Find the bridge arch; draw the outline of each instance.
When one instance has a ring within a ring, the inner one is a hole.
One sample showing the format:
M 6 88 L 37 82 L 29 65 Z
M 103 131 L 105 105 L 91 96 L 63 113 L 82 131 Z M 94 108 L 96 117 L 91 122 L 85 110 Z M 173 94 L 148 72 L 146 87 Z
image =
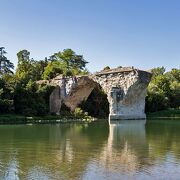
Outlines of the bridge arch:
M 95 87 L 100 86 L 104 91 L 107 95 L 107 97 L 109 104 L 110 119 L 144 119 L 146 116 L 144 112 L 145 104 L 146 89 L 148 85 L 151 78 L 151 73 L 144 71 L 132 68 L 118 68 L 116 69 L 111 69 L 107 71 L 103 71 L 92 75 L 86 76 L 66 77 L 62 76 L 57 80 L 59 89 L 59 103 L 61 107 L 62 102 L 73 111 L 81 102 L 87 99 Z M 55 102 L 58 98 L 53 98 L 53 92 L 50 98 L 50 104 Z

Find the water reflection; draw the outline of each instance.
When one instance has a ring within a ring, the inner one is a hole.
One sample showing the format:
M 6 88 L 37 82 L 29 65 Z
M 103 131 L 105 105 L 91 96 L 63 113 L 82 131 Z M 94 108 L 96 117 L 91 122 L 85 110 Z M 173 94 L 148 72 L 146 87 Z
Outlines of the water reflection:
M 88 163 L 90 159 L 94 157 L 96 153 L 100 152 L 102 148 L 104 143 L 106 144 L 107 139 L 109 130 L 108 129 L 108 124 L 104 123 L 96 124 L 67 124 L 63 125 L 17 126 L 0 126 L 0 133 L 0 179 L 15 179 L 15 177 L 22 179 L 39 179 L 40 176 L 43 179 L 73 179 L 80 178 L 85 170 Z
M 148 121 L 146 128 L 146 134 L 148 141 L 150 152 L 150 157 L 153 159 L 163 160 L 170 156 L 173 157 L 174 157 L 175 160 L 179 162 L 180 160 L 180 119 L 178 120 L 162 120 L 152 121 Z
M 113 171 L 117 171 L 120 173 L 127 174 L 134 173 L 140 168 L 142 163 L 144 164 L 143 157 L 148 155 L 148 145 L 146 141 L 145 126 L 146 120 L 131 120 L 133 121 L 127 120 L 129 121 L 109 121 L 109 135 L 107 144 L 104 149 L 101 158 L 102 156 L 101 160 L 106 168 L 107 166 L 109 170 Z
M 70 124 L 58 125 L 8 126 L 0 126 L 0 179 L 74 179 L 146 179 L 150 179 L 158 176 L 165 177 L 173 176 L 174 179 L 178 177 L 178 172 L 180 172 L 180 121 L 147 121 L 140 120 L 136 121 L 111 121 L 110 124 L 104 122 L 88 124 Z

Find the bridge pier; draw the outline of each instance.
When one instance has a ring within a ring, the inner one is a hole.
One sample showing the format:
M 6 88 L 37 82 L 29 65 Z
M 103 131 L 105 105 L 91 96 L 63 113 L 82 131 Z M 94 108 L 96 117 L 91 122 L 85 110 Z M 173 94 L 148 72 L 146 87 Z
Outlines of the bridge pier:
M 112 120 L 133 120 L 142 119 L 146 119 L 146 114 L 144 113 L 140 114 L 135 114 L 129 115 L 125 114 L 127 115 L 119 114 L 109 114 L 109 119 Z

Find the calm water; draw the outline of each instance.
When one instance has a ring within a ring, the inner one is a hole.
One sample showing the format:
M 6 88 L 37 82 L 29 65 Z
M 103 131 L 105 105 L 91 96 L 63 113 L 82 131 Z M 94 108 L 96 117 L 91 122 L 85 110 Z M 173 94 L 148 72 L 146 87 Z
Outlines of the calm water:
M 40 179 L 44 180 L 48 179 L 73 179 L 102 180 L 106 179 L 110 180 L 129 179 L 180 179 L 180 119 L 178 120 L 150 120 L 145 123 L 144 121 L 127 121 L 109 124 L 103 122 L 88 124 L 72 124 L 50 125 L 16 125 L 0 126 L 0 179 Z

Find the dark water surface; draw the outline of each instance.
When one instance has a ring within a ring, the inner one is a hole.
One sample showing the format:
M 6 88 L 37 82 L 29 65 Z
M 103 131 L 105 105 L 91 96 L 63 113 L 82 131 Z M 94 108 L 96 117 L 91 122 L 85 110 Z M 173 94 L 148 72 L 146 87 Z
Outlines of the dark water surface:
M 122 121 L 118 123 L 111 123 L 110 125 L 106 122 L 102 122 L 87 124 L 69 124 L 47 125 L 4 125 L 0 126 L 0 179 L 40 179 L 44 180 L 55 179 L 73 179 L 102 180 L 106 179 L 110 180 L 129 179 L 180 179 L 180 119 L 178 120 L 154 120 L 142 121 Z

